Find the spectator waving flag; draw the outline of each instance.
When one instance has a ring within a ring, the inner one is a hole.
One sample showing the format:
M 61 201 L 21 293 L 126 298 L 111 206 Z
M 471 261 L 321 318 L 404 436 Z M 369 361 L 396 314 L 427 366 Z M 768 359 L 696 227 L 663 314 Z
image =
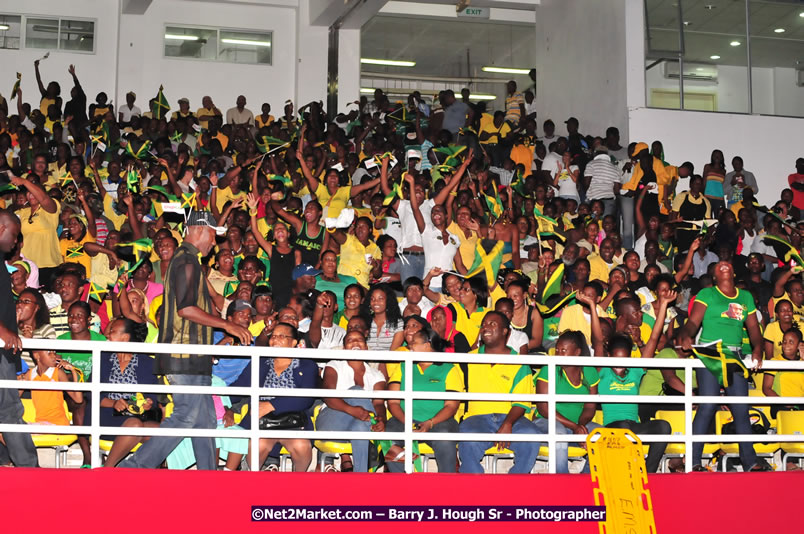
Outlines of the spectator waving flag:
M 273 137 L 267 136 L 260 136 L 256 141 L 257 147 L 260 153 L 266 154 L 271 152 L 275 149 L 280 148 L 286 148 L 291 143 Z
M 128 170 L 126 176 L 126 182 L 128 190 L 129 191 L 134 194 L 140 194 L 142 191 L 142 180 L 140 172 L 132 166 Z
M 90 287 L 88 295 L 88 298 L 94 300 L 99 303 L 102 303 L 108 293 L 109 289 L 98 285 L 93 282 L 90 282 Z
M 383 202 L 383 206 L 387 206 L 391 204 L 397 196 L 400 200 L 404 199 L 401 183 L 398 182 L 391 184 L 391 191 L 384 197 Z
M 168 102 L 163 93 L 163 87 L 164 86 L 160 85 L 158 93 L 155 98 L 152 102 L 152 112 L 153 118 L 157 119 L 161 119 L 165 117 L 167 112 L 170 110 L 170 106 Z
M 546 283 L 542 293 L 541 303 L 546 304 L 547 300 L 554 295 L 560 294 L 561 291 L 563 278 L 565 267 L 562 262 L 552 273 Z
M 482 239 L 477 242 L 474 261 L 465 278 L 470 278 L 481 273 L 485 274 L 488 285 L 490 289 L 495 283 L 497 274 L 501 266 L 505 241 L 496 241 L 488 239 Z
M 136 139 L 132 139 L 126 146 L 126 153 L 138 160 L 142 160 L 153 156 L 150 151 L 151 147 L 151 140 L 140 141 Z
M 741 371 L 744 377 L 748 378 L 749 372 L 742 360 L 735 354 L 730 351 L 723 351 L 722 343 L 718 342 L 712 345 L 696 346 L 692 346 L 693 353 L 716 378 L 723 387 L 729 387 L 729 382 L 730 372 L 736 369 Z
M 125 272 L 130 275 L 147 259 L 153 250 L 153 241 L 148 238 L 143 238 L 132 242 L 120 243 L 116 246 L 120 249 L 126 249 L 130 248 L 129 256 L 133 256 L 135 260 Z
M 496 185 L 497 184 L 492 183 L 493 196 L 489 195 L 484 192 L 483 194 L 485 201 L 490 213 L 495 219 L 499 219 L 502 215 L 504 210 Z

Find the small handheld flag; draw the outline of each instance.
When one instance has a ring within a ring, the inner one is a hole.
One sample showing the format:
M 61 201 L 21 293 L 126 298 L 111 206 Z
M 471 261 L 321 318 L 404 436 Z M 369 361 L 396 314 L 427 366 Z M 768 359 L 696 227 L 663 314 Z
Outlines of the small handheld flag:
M 10 98 L 11 100 L 15 99 L 20 88 L 21 78 L 22 76 L 20 72 L 16 72 L 16 80 L 13 86 L 12 91 Z
M 166 98 L 163 93 L 163 87 L 164 86 L 160 85 L 158 93 L 155 99 L 152 104 L 152 109 L 151 109 L 154 119 L 161 119 L 165 117 L 166 113 L 170 110 L 170 106 Z

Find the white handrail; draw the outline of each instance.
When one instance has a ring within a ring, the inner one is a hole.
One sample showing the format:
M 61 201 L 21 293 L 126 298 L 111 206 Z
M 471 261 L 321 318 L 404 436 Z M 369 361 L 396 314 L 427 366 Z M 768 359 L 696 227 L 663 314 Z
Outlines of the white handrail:
M 426 439 L 434 441 L 475 441 L 546 442 L 549 448 L 548 470 L 555 473 L 555 443 L 577 442 L 578 437 L 571 434 L 557 435 L 555 411 L 557 402 L 656 403 L 685 405 L 685 431 L 684 435 L 652 435 L 640 436 L 644 442 L 684 442 L 687 448 L 694 442 L 804 442 L 804 435 L 692 435 L 692 405 L 701 403 L 770 405 L 777 404 L 804 404 L 804 397 L 749 397 L 692 396 L 692 370 L 704 367 L 698 359 L 683 359 L 572 357 L 540 355 L 514 355 L 470 354 L 292 349 L 280 349 L 269 347 L 125 343 L 102 341 L 49 340 L 23 338 L 23 348 L 69 352 L 92 352 L 92 381 L 88 383 L 52 383 L 0 380 L 0 388 L 84 391 L 91 395 L 92 425 L 70 426 L 0 424 L 0 432 L 25 432 L 51 434 L 90 434 L 93 467 L 100 465 L 99 436 L 104 435 L 211 437 L 247 438 L 251 440 L 252 470 L 259 470 L 259 438 L 291 438 L 333 440 L 373 439 L 404 440 L 406 450 L 412 450 L 412 442 L 422 435 L 413 433 L 412 409 L 405 410 L 404 432 L 349 432 L 282 430 L 259 430 L 258 401 L 262 396 L 402 399 L 411 407 L 414 400 L 475 400 L 535 402 L 548 402 L 548 434 L 428 433 Z M 555 380 L 548 380 L 548 394 L 536 394 L 431 392 L 413 391 L 411 373 L 406 373 L 405 389 L 401 391 L 377 391 L 263 388 L 259 386 L 259 359 L 266 357 L 290 357 L 321 360 L 352 360 L 404 362 L 409 369 L 417 361 L 463 363 L 519 364 L 547 366 L 549 377 L 555 377 L 555 366 L 635 367 L 685 369 L 685 393 L 684 397 L 650 396 L 575 395 L 555 394 Z M 138 384 L 136 389 L 141 392 L 234 395 L 250 397 L 251 430 L 100 427 L 100 392 L 130 392 L 133 385 L 101 383 L 99 371 L 102 353 L 125 352 L 143 354 L 178 353 L 251 358 L 251 387 L 217 387 Z M 804 370 L 804 361 L 765 361 L 764 370 Z M 405 468 L 408 473 L 413 471 L 411 455 L 406 455 Z M 691 455 L 686 455 L 686 471 L 691 470 Z

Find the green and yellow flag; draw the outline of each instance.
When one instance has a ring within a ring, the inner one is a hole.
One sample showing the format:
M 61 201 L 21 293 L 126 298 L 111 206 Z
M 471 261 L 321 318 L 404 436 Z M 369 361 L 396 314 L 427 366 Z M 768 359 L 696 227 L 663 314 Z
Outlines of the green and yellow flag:
M 105 288 L 98 285 L 93 282 L 90 282 L 90 287 L 88 297 L 93 300 L 99 303 L 102 303 L 109 291 L 108 287 Z
M 717 379 L 720 384 L 724 387 L 729 387 L 729 379 L 732 371 L 741 371 L 744 377 L 748 378 L 749 372 L 742 360 L 736 355 L 729 350 L 724 351 L 721 341 L 715 344 L 707 347 L 700 346 L 692 348 L 692 352 Z
M 260 152 L 264 154 L 270 151 L 275 148 L 283 146 L 289 146 L 289 142 L 276 138 L 268 136 L 259 136 L 256 140 L 257 147 Z
M 541 220 L 549 223 L 553 225 L 558 225 L 558 222 L 554 219 L 548 216 L 544 215 L 542 211 L 538 206 L 534 206 L 534 216 L 537 220 L 537 221 Z
M 195 192 L 190 193 L 182 193 L 181 204 L 181 208 L 184 209 L 197 210 L 197 196 Z
M 168 137 L 172 142 L 176 143 L 180 143 L 182 138 L 182 133 L 177 130 L 172 134 Z
M 157 192 L 161 194 L 167 198 L 169 202 L 177 202 L 180 200 L 176 196 L 171 194 L 162 186 L 149 186 L 144 189 L 147 191 L 153 191 Z
M 127 172 L 126 177 L 127 190 L 134 194 L 140 194 L 142 191 L 142 180 L 140 172 L 135 168 L 131 167 Z
M 153 118 L 157 119 L 161 119 L 165 117 L 167 113 L 170 110 L 170 106 L 166 98 L 163 93 L 163 87 L 164 86 L 160 85 L 158 93 L 155 99 L 152 104 L 152 112 Z
M 488 239 L 478 240 L 475 251 L 475 258 L 471 268 L 465 278 L 470 278 L 484 272 L 489 289 L 496 283 L 496 278 L 502 263 L 503 250 L 505 245 L 505 241 L 498 241 L 492 246 L 493 241 Z M 489 252 L 485 252 L 488 247 Z
M 391 191 L 384 197 L 383 202 L 383 206 L 387 206 L 391 204 L 397 196 L 401 200 L 405 199 L 404 198 L 402 186 L 400 182 L 398 182 L 391 184 Z
M 22 76 L 20 72 L 16 72 L 16 80 L 13 86 L 12 91 L 10 98 L 11 101 L 17 97 L 17 93 L 20 87 L 21 80 L 21 76 Z
M 223 292 L 223 297 L 228 298 L 234 294 L 237 290 L 239 282 L 235 281 L 230 281 L 225 284 Z
M 66 251 L 66 258 L 69 259 L 81 258 L 84 254 L 84 249 L 82 245 L 74 247 L 68 247 Z
M 572 291 L 571 293 L 551 304 L 545 304 L 538 302 L 535 303 L 540 312 L 543 317 L 547 317 L 552 315 L 565 306 L 571 301 L 573 300 L 577 292 L 578 291 Z
M 467 148 L 466 146 L 451 146 L 433 148 L 432 150 L 436 157 L 437 163 L 434 167 L 443 172 L 450 172 L 453 170 L 459 165 L 460 161 L 459 155 L 464 152 Z
M 502 203 L 495 183 L 492 183 L 493 196 L 489 195 L 484 192 L 483 194 L 487 206 L 491 215 L 496 219 L 501 218 L 504 211 Z
M 548 279 L 542 292 L 541 303 L 546 305 L 547 300 L 554 295 L 560 294 L 562 288 L 562 284 L 565 267 L 562 262 L 553 272 Z
M 150 153 L 151 146 L 151 142 L 148 140 L 143 141 L 138 148 L 135 148 L 135 141 L 133 140 L 126 145 L 126 153 L 138 160 L 143 160 L 152 157 Z
M 144 238 L 131 242 L 117 244 L 117 248 L 122 248 L 131 247 L 132 252 L 130 253 L 135 257 L 135 262 L 130 265 L 126 271 L 126 273 L 130 275 L 142 264 L 144 260 L 148 258 L 153 250 L 153 241 L 148 238 Z
M 74 182 L 72 175 L 68 172 L 63 175 L 59 177 L 59 184 L 61 188 L 63 188 L 69 184 Z

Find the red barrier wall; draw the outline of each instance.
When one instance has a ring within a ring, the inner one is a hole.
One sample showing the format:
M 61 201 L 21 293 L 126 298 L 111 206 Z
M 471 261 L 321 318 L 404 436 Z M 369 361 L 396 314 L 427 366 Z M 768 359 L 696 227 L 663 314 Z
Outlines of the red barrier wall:
M 597 524 L 511 522 L 445 523 L 361 523 L 343 522 L 278 524 L 251 522 L 251 505 L 593 505 L 592 483 L 587 475 L 497 475 L 268 473 L 106 469 L 87 470 L 23 469 L 8 468 L 0 470 L 0 508 L 4 532 L 51 532 L 55 523 L 61 532 L 83 531 L 132 532 L 266 532 L 281 529 L 285 532 L 410 532 L 487 532 L 503 528 L 506 532 L 550 532 L 597 533 Z M 649 481 L 658 533 L 798 533 L 804 472 L 782 473 L 708 473 L 653 475 Z

